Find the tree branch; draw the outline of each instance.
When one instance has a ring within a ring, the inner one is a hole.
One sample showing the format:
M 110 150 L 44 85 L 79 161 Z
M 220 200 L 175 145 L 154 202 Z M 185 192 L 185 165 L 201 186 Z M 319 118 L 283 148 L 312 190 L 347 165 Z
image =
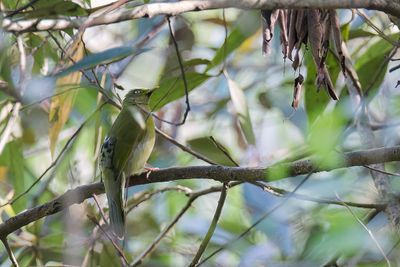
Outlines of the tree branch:
M 314 172 L 329 171 L 335 169 L 389 162 L 400 161 L 400 146 L 381 148 L 361 151 L 349 152 L 341 155 L 342 161 L 336 165 L 317 169 L 315 165 L 311 159 L 301 160 L 289 163 L 285 163 L 264 168 L 227 167 L 223 166 L 206 166 L 176 167 L 158 170 L 131 176 L 129 178 L 129 186 L 161 182 L 165 182 L 188 179 L 212 179 L 223 182 L 234 181 L 244 181 L 248 182 L 257 181 L 268 181 L 281 179 Z M 96 195 L 104 193 L 104 188 L 102 183 L 91 184 L 80 186 L 67 192 L 51 201 L 44 204 L 25 211 L 7 220 L 0 225 L 0 238 L 4 238 L 9 234 L 18 229 L 30 223 L 49 215 L 54 214 L 63 210 L 74 204 L 82 203 L 86 198 L 91 198 L 94 193 Z M 282 172 L 285 168 L 286 172 Z
M 95 26 L 115 23 L 123 21 L 160 15 L 170 15 L 172 16 L 187 12 L 226 8 L 253 9 L 271 9 L 284 8 L 297 9 L 315 7 L 330 9 L 336 9 L 363 8 L 377 10 L 399 17 L 400 17 L 400 2 L 397 0 L 332 0 L 328 1 L 320 0 L 304 0 L 300 1 L 286 0 L 220 0 L 216 1 L 212 0 L 185 0 L 187 1 L 155 3 L 141 5 L 129 10 L 123 9 L 97 17 L 79 18 L 62 17 L 55 19 L 25 19 L 13 20 L 9 18 L 4 18 L 2 26 L 4 30 L 12 32 L 29 32 L 51 30 L 60 30 L 70 28 L 78 28 L 84 24 L 90 18 L 90 27 Z

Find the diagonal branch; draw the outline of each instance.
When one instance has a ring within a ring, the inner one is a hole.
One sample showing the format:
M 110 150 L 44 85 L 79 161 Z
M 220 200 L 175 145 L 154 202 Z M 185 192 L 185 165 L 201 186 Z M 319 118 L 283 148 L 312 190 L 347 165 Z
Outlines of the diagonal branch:
M 301 1 L 285 0 L 186 0 L 187 1 L 153 3 L 144 4 L 131 9 L 122 9 L 93 18 L 90 18 L 90 27 L 94 26 L 110 24 L 128 20 L 151 17 L 159 15 L 168 15 L 173 16 L 184 13 L 193 11 L 197 11 L 226 8 L 253 9 L 297 9 L 315 7 L 330 9 L 336 9 L 363 8 L 382 11 L 395 16 L 400 17 L 400 4 L 398 0 L 383 0 L 379 1 L 369 0 L 332 0 L 328 1 L 316 0 L 305 0 Z M 87 22 L 88 18 L 83 18 L 62 17 L 55 19 L 25 19 L 13 20 L 9 18 L 4 19 L 2 25 L 3 29 L 10 32 L 27 32 L 51 30 L 59 30 L 71 28 L 79 28 Z
M 400 146 L 381 148 L 361 151 L 349 152 L 341 155 L 342 161 L 333 166 L 316 169 L 315 165 L 311 159 L 301 160 L 289 163 L 285 163 L 264 168 L 229 167 L 221 166 L 204 166 L 176 167 L 151 171 L 150 173 L 142 173 L 138 175 L 130 176 L 129 182 L 129 186 L 189 179 L 211 179 L 223 182 L 234 181 L 245 181 L 249 182 L 258 181 L 268 181 L 281 179 L 315 172 L 327 171 L 355 166 L 361 166 L 387 162 L 400 161 Z M 94 194 L 98 195 L 104 193 L 104 188 L 102 183 L 93 183 L 95 184 L 84 185 L 68 191 L 62 195 L 46 203 L 23 212 L 3 222 L 0 226 L 0 238 L 4 238 L 9 234 L 22 227 L 49 215 L 54 214 L 63 210 L 74 204 L 78 204 L 89 198 Z M 286 168 L 286 172 L 281 171 Z

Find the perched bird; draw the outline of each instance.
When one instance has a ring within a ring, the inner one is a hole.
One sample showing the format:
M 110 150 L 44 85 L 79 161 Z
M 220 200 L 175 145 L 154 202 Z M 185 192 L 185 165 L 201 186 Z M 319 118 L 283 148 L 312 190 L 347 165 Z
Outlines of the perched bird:
M 152 151 L 155 141 L 155 128 L 148 104 L 150 96 L 153 90 L 134 89 L 128 92 L 122 103 L 122 109 L 112 126 L 101 148 L 99 164 L 107 198 L 109 207 L 110 226 L 113 232 L 121 239 L 123 239 L 125 230 L 124 224 L 125 219 L 123 195 L 125 186 L 126 177 L 132 174 L 141 172 Z

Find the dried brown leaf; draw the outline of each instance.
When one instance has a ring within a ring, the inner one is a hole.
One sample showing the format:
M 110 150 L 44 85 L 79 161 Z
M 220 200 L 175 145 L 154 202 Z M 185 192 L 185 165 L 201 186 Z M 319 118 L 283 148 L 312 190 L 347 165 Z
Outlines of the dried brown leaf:
M 262 23 L 263 33 L 263 41 L 262 50 L 264 55 L 266 55 L 270 53 L 270 42 L 273 36 L 274 28 L 279 14 L 279 10 L 261 10 Z
M 324 33 L 324 29 L 322 23 L 321 14 L 320 10 L 316 9 L 310 9 L 307 11 L 308 37 L 312 55 L 317 65 L 317 66 L 321 64 L 321 59 L 322 41 Z
M 331 28 L 333 40 L 335 45 L 336 51 L 339 57 L 343 75 L 346 77 L 345 64 L 345 58 L 342 49 L 342 40 L 341 35 L 340 24 L 338 16 L 335 10 L 330 10 L 329 13 L 331 24 L 332 30 Z
M 290 10 L 288 20 L 289 20 L 288 27 L 289 37 L 288 41 L 289 45 L 288 50 L 288 55 L 289 59 L 293 60 L 292 55 L 293 48 L 294 48 L 297 42 L 296 25 L 297 15 L 298 11 L 296 10 Z
M 327 24 L 327 13 L 319 9 L 308 9 L 307 12 L 308 36 L 312 55 L 315 63 L 317 67 L 317 89 L 319 90 L 322 86 L 325 87 L 332 99 L 339 100 L 334 90 L 334 87 L 327 69 L 325 63 L 326 52 L 324 53 L 323 45 L 326 33 L 325 28 Z
M 339 99 L 334 90 L 334 87 L 328 71 L 325 64 L 322 66 L 318 67 L 317 72 L 317 89 L 319 90 L 322 86 L 325 87 L 328 93 L 334 101 Z
M 299 104 L 302 88 L 303 82 L 304 82 L 304 78 L 300 73 L 299 76 L 295 79 L 294 84 L 294 89 L 293 98 L 292 107 L 295 109 L 297 109 Z
M 288 57 L 289 45 L 288 40 L 287 21 L 288 17 L 287 16 L 288 11 L 286 10 L 280 10 L 279 13 L 278 20 L 278 24 L 281 30 L 280 38 L 282 47 L 282 52 L 284 56 L 284 60 L 285 59 Z

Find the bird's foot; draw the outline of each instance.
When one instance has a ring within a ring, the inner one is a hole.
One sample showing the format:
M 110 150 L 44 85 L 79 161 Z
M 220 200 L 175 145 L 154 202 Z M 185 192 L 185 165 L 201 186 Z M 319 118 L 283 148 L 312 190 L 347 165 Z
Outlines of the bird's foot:
M 156 171 L 160 170 L 159 169 L 159 168 L 146 167 L 144 168 L 146 172 L 146 179 L 149 180 L 150 180 L 149 177 L 151 173 L 151 172 Z

